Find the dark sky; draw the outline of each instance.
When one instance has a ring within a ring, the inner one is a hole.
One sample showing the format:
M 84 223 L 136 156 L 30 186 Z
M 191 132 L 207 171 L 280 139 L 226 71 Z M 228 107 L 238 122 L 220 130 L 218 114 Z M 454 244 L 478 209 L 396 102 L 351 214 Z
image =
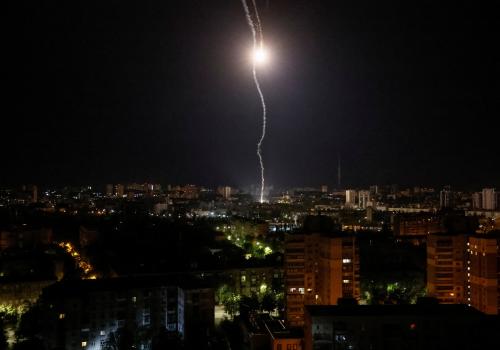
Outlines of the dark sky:
M 44 1 L 18 2 L 6 11 L 9 20 L 4 23 L 3 77 L 4 90 L 2 119 L 0 184 L 28 183 L 55 184 L 103 183 L 123 181 L 244 185 L 259 182 L 255 146 L 260 130 L 260 105 L 251 77 L 248 55 L 251 39 L 240 0 L 124 1 L 95 1 Z M 269 127 L 263 150 L 269 183 L 280 186 L 335 184 L 337 153 L 341 153 L 344 184 L 358 186 L 387 183 L 468 186 L 500 185 L 500 161 L 499 128 L 494 125 L 499 116 L 499 24 L 496 11 L 481 2 L 405 1 L 358 1 L 268 0 L 259 1 L 266 42 L 272 53 L 272 61 L 260 74 L 269 109 Z

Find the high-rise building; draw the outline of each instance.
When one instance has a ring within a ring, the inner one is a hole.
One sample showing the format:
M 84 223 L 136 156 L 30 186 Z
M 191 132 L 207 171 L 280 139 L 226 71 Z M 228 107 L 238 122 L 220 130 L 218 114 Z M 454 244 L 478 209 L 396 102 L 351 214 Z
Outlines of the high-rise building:
M 374 219 L 374 210 L 373 206 L 368 206 L 366 209 L 366 220 L 370 223 L 372 223 Z
M 122 198 L 124 196 L 125 192 L 125 186 L 120 184 L 116 184 L 118 185 L 115 185 L 115 196 Z
M 447 208 L 451 208 L 452 204 L 452 193 L 450 190 L 444 189 L 440 191 L 440 208 L 442 209 Z
M 500 307 L 500 235 L 486 235 L 470 236 L 468 244 L 469 249 L 468 272 L 468 288 L 470 291 L 468 298 L 468 303 L 475 308 L 487 314 L 499 315 Z
M 494 210 L 496 209 L 497 201 L 495 190 L 494 188 L 484 188 L 482 191 L 482 209 L 490 210 Z
M 345 204 L 347 207 L 351 207 L 355 206 L 356 200 L 356 191 L 354 190 L 346 190 L 346 197 Z
M 44 348 L 76 350 L 85 349 L 108 349 L 119 335 L 125 333 L 132 337 L 137 334 L 145 335 L 137 338 L 138 349 L 151 349 L 153 340 L 164 330 L 171 335 L 183 341 L 187 348 L 200 337 L 207 335 L 214 323 L 214 293 L 212 288 L 199 287 L 191 282 L 177 281 L 171 282 L 166 278 L 158 276 L 154 278 L 122 278 L 110 280 L 89 280 L 67 281 L 54 284 L 44 290 L 39 302 L 40 307 L 38 316 L 42 325 L 41 330 Z
M 304 232 L 291 234 L 287 236 L 285 244 L 285 267 L 286 309 L 286 320 L 291 327 L 302 326 L 304 322 L 304 305 L 336 305 L 339 298 L 353 298 L 358 299 L 360 294 L 359 269 L 359 252 L 355 237 L 337 234 L 321 229 L 321 221 L 328 221 L 326 217 L 318 216 L 307 219 Z M 312 230 L 317 228 L 318 232 L 312 232 L 306 227 L 309 223 Z
M 321 188 L 321 192 L 324 193 L 328 193 L 328 186 L 326 185 L 322 185 Z
M 370 191 L 359 191 L 358 194 L 358 204 L 359 208 L 364 209 L 366 209 L 371 203 Z
M 222 196 L 223 198 L 227 200 L 231 198 L 232 188 L 229 186 L 219 186 L 217 190 L 218 194 Z
M 33 203 L 37 203 L 38 201 L 38 187 L 35 185 L 33 185 L 32 188 L 32 201 Z
M 465 303 L 467 299 L 467 280 L 466 275 L 467 239 L 467 235 L 435 234 L 430 234 L 427 239 L 427 290 L 429 295 L 438 299 L 441 303 L 452 304 Z
M 379 191 L 378 189 L 378 185 L 374 185 L 370 186 L 370 193 L 373 195 L 377 195 Z
M 482 193 L 480 192 L 474 192 L 472 195 L 472 209 L 481 209 L 482 207 Z
M 107 184 L 106 187 L 106 196 L 108 197 L 112 197 L 114 193 L 113 188 L 113 184 Z

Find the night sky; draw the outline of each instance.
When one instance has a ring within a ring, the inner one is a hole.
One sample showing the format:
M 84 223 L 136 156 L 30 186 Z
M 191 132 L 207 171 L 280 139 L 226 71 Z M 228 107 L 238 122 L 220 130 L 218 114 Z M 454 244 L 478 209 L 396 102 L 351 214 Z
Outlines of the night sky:
M 250 72 L 249 53 L 251 38 L 240 0 L 158 1 L 100 1 L 34 1 L 15 4 L 4 13 L 10 18 L 4 23 L 3 84 L 0 185 L 23 183 L 70 184 L 145 181 L 241 186 L 259 182 L 258 161 L 254 150 L 260 131 L 260 105 Z M 405 1 L 354 1 L 268 0 L 259 1 L 266 43 L 272 53 L 272 62 L 259 72 L 269 111 L 269 127 L 263 150 L 269 183 L 278 186 L 336 184 L 337 154 L 341 153 L 344 185 L 361 186 L 372 184 L 445 185 L 473 187 L 500 186 L 500 130 L 494 125 L 499 116 L 499 30 L 498 13 L 481 2 Z

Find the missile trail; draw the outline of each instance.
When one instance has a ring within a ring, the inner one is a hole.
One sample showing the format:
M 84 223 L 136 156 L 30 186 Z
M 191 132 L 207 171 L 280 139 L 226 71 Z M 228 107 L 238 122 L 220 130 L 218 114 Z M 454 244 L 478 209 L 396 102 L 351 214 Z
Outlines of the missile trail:
M 265 173 L 264 163 L 262 153 L 262 145 L 266 135 L 267 113 L 265 101 L 258 78 L 256 64 L 256 59 L 254 58 L 252 62 L 252 70 L 253 78 L 257 91 L 259 95 L 262 107 L 262 130 L 261 135 L 257 144 L 257 155 L 259 159 L 261 176 L 260 203 L 264 202 Z M 242 0 L 242 4 L 245 11 L 246 18 L 252 34 L 253 44 L 253 53 L 257 52 L 258 48 L 262 49 L 263 45 L 263 38 L 261 25 L 255 0 L 253 0 L 253 4 L 258 25 L 259 37 L 259 45 L 257 39 L 257 31 L 248 6 L 246 0 Z
M 257 26 L 259 37 L 260 44 L 260 48 L 262 49 L 263 43 L 263 33 L 262 26 L 256 2 L 256 0 L 252 0 L 255 13 L 255 15 L 257 22 Z

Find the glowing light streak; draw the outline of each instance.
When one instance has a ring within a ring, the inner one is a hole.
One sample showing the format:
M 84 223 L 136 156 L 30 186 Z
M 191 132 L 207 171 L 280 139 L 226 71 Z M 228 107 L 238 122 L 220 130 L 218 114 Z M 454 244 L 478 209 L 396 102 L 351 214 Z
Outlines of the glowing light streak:
M 261 177 L 260 196 L 259 202 L 264 203 L 265 171 L 262 153 L 262 145 L 266 134 L 267 114 L 267 110 L 263 93 L 262 92 L 258 78 L 257 71 L 257 63 L 264 63 L 267 56 L 265 53 L 263 46 L 263 40 L 262 29 L 255 0 L 253 0 L 253 4 L 258 26 L 256 27 L 249 10 L 246 0 L 242 0 L 242 4 L 245 11 L 246 18 L 252 34 L 253 44 L 253 49 L 252 72 L 254 81 L 262 106 L 262 130 L 261 135 L 257 144 L 257 155 L 259 159 Z M 257 38 L 257 29 L 259 34 L 259 44 Z

